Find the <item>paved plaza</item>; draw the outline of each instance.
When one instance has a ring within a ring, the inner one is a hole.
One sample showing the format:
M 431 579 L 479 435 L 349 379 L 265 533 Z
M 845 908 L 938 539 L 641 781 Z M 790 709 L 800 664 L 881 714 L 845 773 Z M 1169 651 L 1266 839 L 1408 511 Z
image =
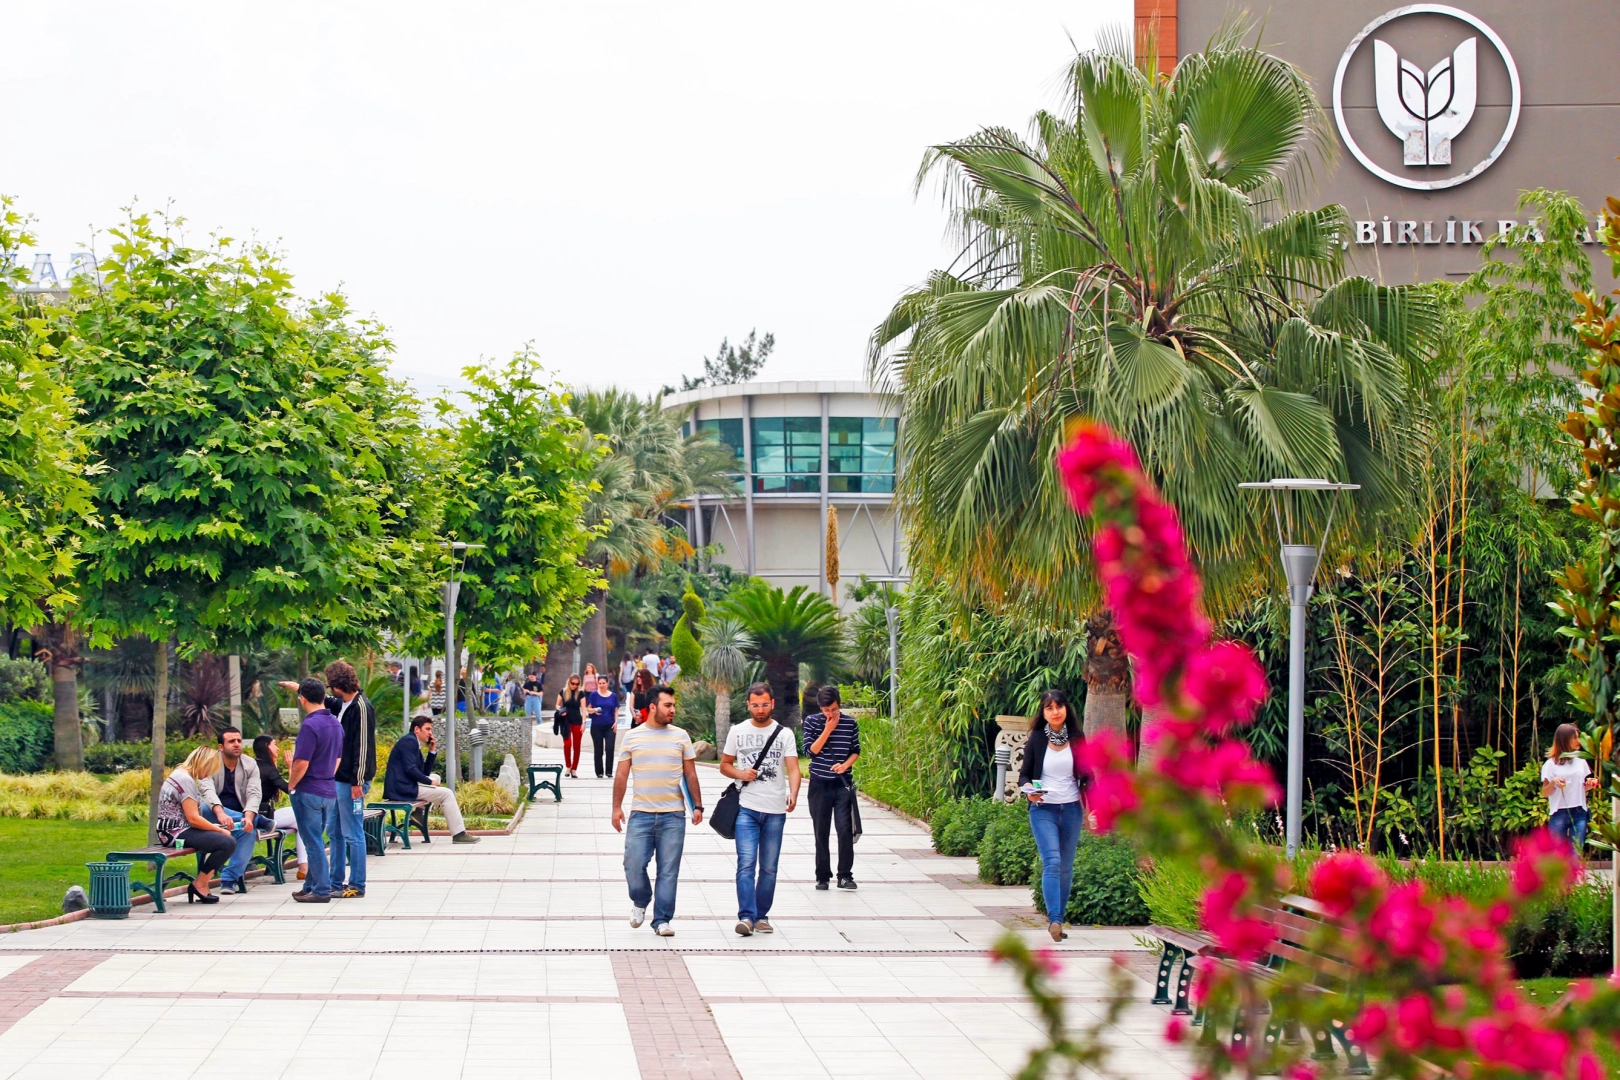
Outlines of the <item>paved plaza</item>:
M 165 916 L 142 905 L 124 921 L 90 920 L 9 935 L 0 941 L 0 1078 L 180 1078 L 241 1071 L 260 1080 L 278 1077 L 551 1077 L 788 1080 L 816 1077 L 1000 1078 L 1016 1072 L 1038 1035 L 1015 981 L 984 955 L 1007 925 L 1050 945 L 1030 908 L 1028 889 L 990 889 L 973 883 L 974 861 L 935 856 L 925 830 L 867 802 L 857 856 L 858 892 L 814 891 L 810 821 L 803 804 L 788 822 L 771 936 L 737 937 L 732 848 L 706 825 L 688 830 L 673 939 L 630 927 L 619 836 L 610 825 L 611 781 L 566 779 L 561 804 L 542 793 L 511 836 L 487 837 L 476 847 L 452 847 L 446 838 L 370 860 L 367 898 L 312 907 L 291 902 L 292 885 L 262 884 L 210 907 L 173 903 Z M 1146 1003 L 1152 989 L 1133 975 L 1137 998 L 1111 1036 L 1114 1072 L 1135 1077 L 1183 1077 L 1192 1071 L 1187 1055 L 1160 1040 L 1167 1010 Z M 1071 929 L 1060 980 L 1078 1020 L 1102 1010 L 1110 955 L 1143 951 L 1128 929 Z M 711 768 L 699 769 L 712 807 L 726 782 Z

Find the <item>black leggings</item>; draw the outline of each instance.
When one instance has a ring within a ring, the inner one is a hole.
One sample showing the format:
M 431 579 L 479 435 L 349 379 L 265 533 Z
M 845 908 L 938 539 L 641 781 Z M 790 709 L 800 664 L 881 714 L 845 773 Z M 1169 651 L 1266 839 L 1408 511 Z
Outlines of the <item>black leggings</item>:
M 614 771 L 614 752 L 616 737 L 616 728 L 610 725 L 598 726 L 594 725 L 589 729 L 593 746 L 594 763 L 596 774 L 599 778 L 612 775 Z
M 197 849 L 198 874 L 215 873 L 225 867 L 235 850 L 236 844 L 233 835 L 215 831 L 189 827 L 180 831 L 176 836 L 188 847 Z

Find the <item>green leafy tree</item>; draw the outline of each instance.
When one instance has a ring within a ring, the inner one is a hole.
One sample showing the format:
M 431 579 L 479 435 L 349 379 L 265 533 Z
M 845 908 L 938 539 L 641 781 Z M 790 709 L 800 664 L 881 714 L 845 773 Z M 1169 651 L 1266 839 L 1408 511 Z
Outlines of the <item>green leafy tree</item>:
M 1350 227 L 1343 207 L 1297 207 L 1296 193 L 1323 149 L 1326 129 L 1314 91 L 1294 66 L 1241 43 L 1242 27 L 1233 25 L 1165 77 L 1135 65 L 1123 47 L 1083 53 L 1070 69 L 1066 110 L 1035 115 L 1033 142 L 994 127 L 930 150 L 921 177 L 943 174 L 961 244 L 956 266 L 902 299 L 873 334 L 871 372 L 903 402 L 908 464 L 899 489 L 916 566 L 951 583 L 961 602 L 1073 625 L 1100 604 L 1082 525 L 1068 509 L 1051 462 L 1068 423 L 1082 417 L 1101 419 L 1129 438 L 1157 485 L 1174 501 L 1217 608 L 1242 597 L 1275 561 L 1256 503 L 1241 496 L 1239 481 L 1307 475 L 1360 483 L 1363 508 L 1391 503 L 1403 490 L 1425 431 L 1413 384 L 1439 322 L 1437 307 L 1421 288 L 1388 288 L 1344 273 L 1343 239 Z M 1124 698 L 1105 665 L 1087 708 Z
M 80 346 L 68 362 L 91 449 L 102 469 L 94 476 L 96 511 L 104 526 L 85 541 L 83 615 L 90 625 L 149 636 L 157 644 L 150 821 L 163 771 L 171 637 L 186 655 L 229 649 L 306 620 L 341 628 L 355 619 L 347 596 L 354 576 L 371 558 L 364 539 L 376 531 L 374 495 L 359 484 L 343 430 L 354 415 L 313 357 L 295 309 L 290 278 L 273 252 L 218 237 L 203 247 L 189 247 L 144 214 L 134 214 L 113 236 L 99 282 L 82 279 L 74 286 L 74 330 Z
M 499 668 L 515 667 L 545 656 L 545 641 L 581 622 L 585 594 L 603 584 L 598 572 L 582 560 L 595 533 L 584 521 L 598 449 L 580 439 L 581 425 L 568 408 L 565 395 L 551 384 L 537 358 L 525 349 L 504 362 L 465 368 L 470 406 L 461 408 L 443 398 L 437 406 L 452 438 L 445 464 L 456 480 L 445 496 L 442 527 L 451 539 L 484 547 L 467 550 L 457 611 L 458 656 L 463 646 L 478 663 Z
M 845 665 L 844 635 L 838 610 L 825 596 L 799 585 L 790 591 L 756 582 L 732 594 L 716 612 L 739 621 L 753 640 L 747 652 L 761 664 L 779 707 L 778 719 L 792 726 L 799 717 L 799 668 L 806 665 L 816 679 L 826 679 Z
M 703 373 L 699 376 L 682 376 L 681 390 L 685 391 L 708 385 L 714 386 L 731 385 L 748 382 L 761 370 L 773 351 L 775 343 L 774 334 L 768 331 L 762 339 L 757 337 L 757 330 L 751 330 L 747 337 L 734 347 L 727 339 L 723 339 L 714 357 L 705 357 Z M 673 392 L 674 388 L 666 387 L 664 393 Z

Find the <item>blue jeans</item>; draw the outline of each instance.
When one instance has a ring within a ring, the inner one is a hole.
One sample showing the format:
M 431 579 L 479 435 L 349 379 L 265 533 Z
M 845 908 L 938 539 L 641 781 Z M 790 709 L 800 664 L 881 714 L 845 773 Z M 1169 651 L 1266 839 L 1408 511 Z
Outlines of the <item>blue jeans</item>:
M 525 698 L 525 710 L 527 717 L 536 723 L 541 722 L 544 703 L 542 693 L 529 693 Z
M 737 863 L 736 887 L 739 907 L 738 919 L 752 922 L 768 917 L 774 899 L 779 859 L 786 819 L 786 813 L 766 813 L 740 806 L 735 828 Z
M 1589 812 L 1586 806 L 1562 809 L 1552 814 L 1549 820 L 1549 829 L 1553 834 L 1571 842 L 1578 855 L 1584 847 L 1588 830 Z
M 630 899 L 636 907 L 645 908 L 652 903 L 654 926 L 669 922 L 674 916 L 681 857 L 683 853 L 686 821 L 684 812 L 661 812 L 631 811 L 626 829 L 624 864 Z M 646 869 L 655 855 L 657 859 L 656 894 Z
M 341 889 L 346 884 L 364 893 L 366 883 L 366 844 L 364 832 L 364 797 L 357 800 L 350 794 L 351 786 L 337 783 L 338 794 L 335 803 L 335 827 L 331 834 L 330 871 L 333 890 Z M 357 812 L 354 808 L 358 800 L 360 808 Z
M 296 791 L 290 796 L 300 836 L 303 840 L 308 860 L 308 870 L 306 878 L 306 891 L 323 896 L 330 895 L 332 885 L 324 837 L 329 832 L 335 837 L 341 835 L 336 819 L 338 799 L 330 796 L 322 796 Z
M 222 873 L 222 883 L 242 885 L 258 836 L 257 827 L 266 820 L 256 814 L 255 818 L 256 830 L 240 829 L 232 834 L 236 845 L 232 855 Z M 227 807 L 221 807 L 235 824 L 243 821 L 244 815 Z
M 1066 908 L 1072 885 L 1073 869 L 1084 817 L 1082 805 L 1078 802 L 1050 805 L 1031 803 L 1029 809 L 1031 829 L 1041 858 L 1042 870 L 1041 881 L 1043 898 L 1049 922 L 1066 922 Z

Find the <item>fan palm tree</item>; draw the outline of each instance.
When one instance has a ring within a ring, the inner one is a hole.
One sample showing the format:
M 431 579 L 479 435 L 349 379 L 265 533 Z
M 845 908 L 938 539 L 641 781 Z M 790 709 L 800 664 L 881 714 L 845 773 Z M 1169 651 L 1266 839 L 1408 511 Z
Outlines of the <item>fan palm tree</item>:
M 1099 600 L 1081 520 L 1067 507 L 1052 461 L 1069 422 L 1099 418 L 1130 439 L 1154 480 L 1175 504 L 1218 609 L 1243 598 L 1273 561 L 1256 505 L 1240 497 L 1239 481 L 1305 475 L 1360 483 L 1362 509 L 1392 501 L 1412 473 L 1426 430 L 1415 382 L 1438 329 L 1439 311 L 1425 292 L 1343 275 L 1348 219 L 1342 207 L 1301 208 L 1297 196 L 1326 145 L 1322 112 L 1304 76 L 1286 62 L 1243 44 L 1232 26 L 1165 77 L 1136 66 L 1121 46 L 1080 54 L 1069 71 L 1066 111 L 1035 116 L 1030 141 L 994 127 L 929 151 L 919 177 L 943 176 L 962 250 L 956 264 L 900 300 L 873 335 L 869 367 L 903 402 L 908 462 L 899 491 L 916 561 L 953 584 L 962 602 L 1073 624 L 1096 612 Z M 1101 662 L 1087 701 L 1123 721 L 1125 681 Z M 1102 619 L 1090 653 L 1103 659 L 1120 655 L 1110 620 Z
M 737 687 L 747 680 L 753 664 L 750 654 L 755 647 L 755 640 L 741 620 L 733 615 L 713 615 L 707 619 L 703 628 L 703 646 L 702 677 L 715 694 L 715 745 L 724 749 L 730 725 L 730 697 Z
M 710 494 L 734 489 L 729 475 L 738 469 L 730 450 L 709 431 L 683 436 L 680 417 L 665 412 L 658 397 L 644 397 L 613 388 L 602 390 L 579 390 L 573 393 L 570 406 L 586 427 L 584 437 L 605 444 L 608 452 L 598 459 L 585 515 L 587 526 L 605 525 L 588 547 L 585 558 L 611 575 L 625 575 L 640 569 L 655 569 L 667 558 L 687 558 L 694 551 L 683 532 L 666 521 L 672 505 L 695 493 Z M 582 658 L 606 670 L 607 605 L 604 590 L 588 598 L 596 608 L 581 631 Z
M 843 630 L 838 610 L 825 596 L 799 585 L 786 593 L 782 589 L 757 582 L 735 592 L 716 608 L 716 616 L 736 618 L 753 638 L 753 645 L 744 651 L 763 665 L 765 676 L 782 711 L 778 716 L 784 724 L 795 725 L 798 715 L 799 665 L 809 666 L 814 677 L 821 680 L 841 668 L 845 662 Z

